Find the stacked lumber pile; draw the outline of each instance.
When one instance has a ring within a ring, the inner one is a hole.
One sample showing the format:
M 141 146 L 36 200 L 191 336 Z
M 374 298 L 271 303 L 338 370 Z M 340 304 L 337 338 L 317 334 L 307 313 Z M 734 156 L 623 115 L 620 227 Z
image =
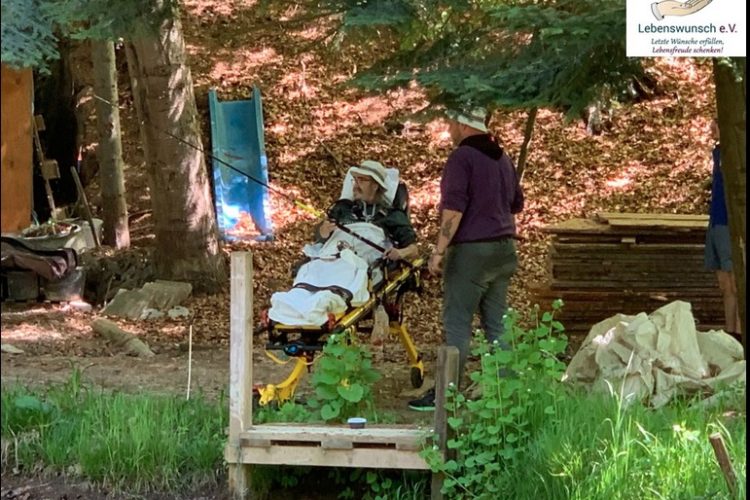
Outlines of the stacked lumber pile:
M 548 260 L 550 280 L 546 285 L 533 289 L 534 301 L 545 309 L 557 298 L 562 298 L 564 305 L 559 318 L 570 334 L 586 334 L 595 323 L 619 313 L 627 314 L 648 313 L 674 300 L 690 302 L 699 331 L 722 327 L 723 321 L 723 304 L 715 273 L 704 270 L 704 245 L 708 216 L 698 215 L 605 213 L 598 213 L 594 218 L 570 220 L 545 228 L 545 232 L 553 234 Z

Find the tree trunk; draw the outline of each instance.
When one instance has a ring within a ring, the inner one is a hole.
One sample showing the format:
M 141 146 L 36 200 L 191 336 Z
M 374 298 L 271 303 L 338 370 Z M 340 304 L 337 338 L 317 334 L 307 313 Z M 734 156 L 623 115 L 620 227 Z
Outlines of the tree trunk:
M 216 292 L 226 279 L 226 266 L 221 252 L 205 160 L 202 150 L 202 143 L 191 74 L 185 60 L 185 49 L 180 21 L 176 17 L 162 22 L 157 33 L 143 32 L 126 46 L 132 89 L 139 120 L 148 174 L 155 227 L 155 262 L 157 274 L 161 278 L 191 282 L 197 291 Z
M 534 107 L 529 110 L 525 127 L 523 142 L 520 149 L 518 162 L 517 165 L 517 176 L 522 182 L 527 159 L 529 146 L 532 136 L 538 109 L 537 107 Z
M 746 238 L 746 123 L 745 119 L 746 99 L 746 65 L 745 58 L 714 58 L 713 64 L 721 145 L 721 169 L 724 180 L 724 185 L 729 221 L 729 226 L 732 237 L 732 264 L 738 295 L 737 299 L 741 322 L 743 347 L 746 345 L 746 254 L 745 246 Z
M 94 71 L 94 82 L 95 102 L 99 140 L 97 155 L 99 162 L 103 215 L 103 235 L 105 243 L 119 249 L 129 247 L 130 241 L 124 180 L 121 138 L 114 45 L 112 41 L 101 41 L 93 40 L 92 45 L 92 56 Z

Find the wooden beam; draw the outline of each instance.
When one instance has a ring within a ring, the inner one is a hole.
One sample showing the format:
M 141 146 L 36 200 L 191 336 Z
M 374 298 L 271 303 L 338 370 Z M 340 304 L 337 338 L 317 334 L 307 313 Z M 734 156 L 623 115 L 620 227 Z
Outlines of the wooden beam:
M 230 367 L 229 398 L 230 410 L 229 435 L 227 448 L 240 450 L 240 434 L 252 426 L 252 324 L 253 280 L 252 257 L 251 252 L 235 252 L 231 254 L 230 313 Z M 251 468 L 246 461 L 228 460 L 228 476 L 230 493 L 235 500 L 245 500 L 251 497 Z
M 248 442 L 252 440 L 267 441 L 322 443 L 322 442 L 344 440 L 357 444 L 386 444 L 408 446 L 420 443 L 427 437 L 429 432 L 411 427 L 402 428 L 386 427 L 368 427 L 364 429 L 352 429 L 348 427 L 339 427 L 320 425 L 284 425 L 268 424 L 254 426 L 240 434 L 240 440 Z
M 396 449 L 368 448 L 336 449 L 327 449 L 322 447 L 286 445 L 275 444 L 267 448 L 255 447 L 234 448 L 228 445 L 225 449 L 225 458 L 228 463 L 245 464 L 341 467 L 357 467 L 364 468 L 387 469 L 429 470 L 429 466 L 420 456 L 418 451 L 404 451 Z
M 441 346 L 438 351 L 436 370 L 435 401 L 434 429 L 438 437 L 438 445 L 447 461 L 455 457 L 455 450 L 447 450 L 447 442 L 449 438 L 450 429 L 447 423 L 447 413 L 445 405 L 446 399 L 446 391 L 451 385 L 458 386 L 459 382 L 459 350 L 453 346 Z M 443 473 L 432 474 L 431 489 L 431 500 L 442 500 L 444 497 L 441 491 L 445 477 Z
M 729 456 L 720 433 L 717 432 L 710 435 L 709 438 L 711 444 L 732 498 L 736 498 L 737 492 L 737 478 Z

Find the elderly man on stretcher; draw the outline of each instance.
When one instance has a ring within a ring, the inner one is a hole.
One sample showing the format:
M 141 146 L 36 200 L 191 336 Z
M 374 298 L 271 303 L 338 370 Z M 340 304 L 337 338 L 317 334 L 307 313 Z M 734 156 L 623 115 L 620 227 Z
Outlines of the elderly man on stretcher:
M 330 314 L 338 315 L 353 307 L 363 304 L 370 298 L 369 280 L 377 282 L 383 278 L 381 269 L 371 267 L 378 259 L 409 260 L 417 256 L 416 235 L 404 207 L 393 205 L 399 186 L 397 169 L 387 169 L 379 162 L 367 160 L 349 170 L 345 179 L 341 197 L 328 212 L 328 218 L 316 227 L 316 243 L 305 247 L 303 251 L 309 260 L 299 268 L 291 290 L 272 294 L 268 317 L 273 321 L 288 325 L 320 325 L 326 322 Z

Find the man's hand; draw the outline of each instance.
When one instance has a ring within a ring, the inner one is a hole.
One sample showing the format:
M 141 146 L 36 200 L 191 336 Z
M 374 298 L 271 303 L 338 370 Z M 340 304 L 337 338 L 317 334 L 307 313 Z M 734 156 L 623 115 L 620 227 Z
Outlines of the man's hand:
M 336 228 L 335 222 L 327 219 L 322 221 L 318 229 L 318 231 L 322 239 L 327 239 Z
M 394 247 L 392 247 L 385 252 L 384 255 L 387 259 L 394 261 L 396 261 L 400 260 L 404 258 L 403 252 L 399 249 Z
M 442 272 L 442 266 L 443 254 L 433 253 L 430 258 L 428 264 L 428 269 L 430 273 L 434 276 L 439 276 Z

